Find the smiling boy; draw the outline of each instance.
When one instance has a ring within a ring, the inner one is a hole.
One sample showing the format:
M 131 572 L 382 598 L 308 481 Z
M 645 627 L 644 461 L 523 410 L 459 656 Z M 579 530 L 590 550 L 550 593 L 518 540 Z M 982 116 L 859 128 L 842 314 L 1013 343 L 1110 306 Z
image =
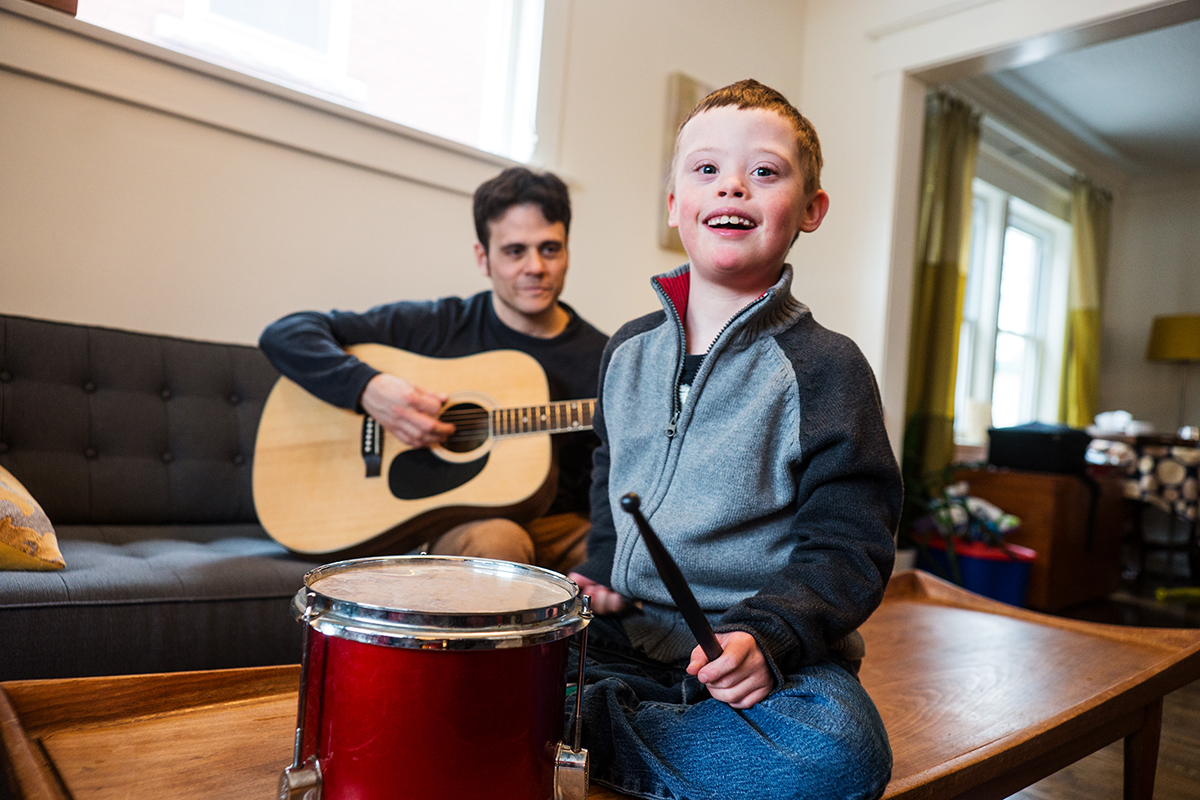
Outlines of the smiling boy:
M 857 630 L 881 600 L 892 566 L 901 492 L 899 473 L 884 428 L 878 393 L 868 364 L 851 340 L 823 328 L 791 293 L 792 268 L 784 261 L 797 236 L 818 229 L 830 204 L 820 185 L 821 152 L 814 129 L 781 94 L 754 81 L 742 81 L 714 92 L 700 102 L 678 132 L 669 198 L 669 223 L 679 229 L 690 263 L 652 281 L 665 309 L 627 324 L 610 340 L 602 361 L 588 559 L 573 575 L 601 614 L 591 627 L 584 721 L 594 780 L 645 798 L 868 798 L 881 796 L 890 774 L 891 754 L 879 715 L 855 676 L 864 648 Z M 619 510 L 619 498 L 637 491 L 643 511 L 679 564 L 725 651 L 709 663 L 671 600 L 630 518 Z

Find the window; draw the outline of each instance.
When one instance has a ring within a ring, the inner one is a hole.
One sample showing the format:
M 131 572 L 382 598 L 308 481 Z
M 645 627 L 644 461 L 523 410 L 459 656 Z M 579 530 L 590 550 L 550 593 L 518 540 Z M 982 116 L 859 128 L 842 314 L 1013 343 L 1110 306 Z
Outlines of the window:
M 80 20 L 432 134 L 521 161 L 530 160 L 537 142 L 535 121 L 542 34 L 543 0 L 455 0 L 449 4 L 416 0 L 78 0 Z
M 1070 226 L 1062 220 L 977 178 L 974 183 L 970 264 L 964 298 L 955 401 L 955 439 L 958 444 L 979 445 L 986 443 L 988 426 L 1005 427 L 1033 421 L 1056 422 L 1065 329 L 1069 264 Z

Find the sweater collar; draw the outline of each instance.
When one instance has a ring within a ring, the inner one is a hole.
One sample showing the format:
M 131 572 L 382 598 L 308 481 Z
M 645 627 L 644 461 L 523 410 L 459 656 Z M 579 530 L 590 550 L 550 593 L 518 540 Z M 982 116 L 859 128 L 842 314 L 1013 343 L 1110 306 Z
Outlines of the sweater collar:
M 785 263 L 778 281 L 751 304 L 759 306 L 750 315 L 736 314 L 730 326 L 737 329 L 736 337 L 743 341 L 750 341 L 763 334 L 772 335 L 792 325 L 809 312 L 808 308 L 791 295 L 791 285 L 794 273 L 791 265 Z M 686 314 L 690 288 L 690 264 L 684 264 L 676 269 L 652 278 L 652 284 L 656 289 L 665 308 L 669 314 L 673 312 L 680 327 Z

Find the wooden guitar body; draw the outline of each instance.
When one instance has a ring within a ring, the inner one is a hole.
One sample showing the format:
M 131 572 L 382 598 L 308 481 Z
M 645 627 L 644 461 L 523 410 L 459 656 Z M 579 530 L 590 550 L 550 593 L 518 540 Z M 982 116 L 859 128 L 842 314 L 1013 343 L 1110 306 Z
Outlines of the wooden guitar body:
M 524 521 L 545 513 L 557 489 L 549 433 L 519 429 L 510 436 L 489 436 L 435 450 L 409 448 L 389 434 L 383 434 L 380 475 L 368 478 L 363 454 L 364 416 L 318 399 L 282 376 L 266 400 L 257 435 L 253 474 L 253 495 L 260 522 L 270 536 L 293 552 L 327 560 L 364 555 L 408 552 L 463 521 L 498 516 Z M 450 359 L 429 358 L 382 345 L 367 344 L 348 347 L 348 352 L 381 371 L 399 375 L 421 387 L 451 397 L 443 417 L 466 408 L 479 416 L 507 406 L 516 428 L 523 427 L 514 414 L 540 414 L 543 420 L 550 405 L 548 385 L 542 368 L 531 356 L 509 349 Z M 455 418 L 461 432 L 470 426 Z

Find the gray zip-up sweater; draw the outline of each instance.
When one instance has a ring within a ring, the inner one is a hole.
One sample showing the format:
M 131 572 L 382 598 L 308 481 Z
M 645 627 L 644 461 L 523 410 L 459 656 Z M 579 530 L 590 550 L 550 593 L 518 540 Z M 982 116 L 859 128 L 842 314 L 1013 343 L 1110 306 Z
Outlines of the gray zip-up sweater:
M 619 509 L 619 497 L 632 490 L 641 496 L 641 508 L 677 562 L 717 631 L 744 630 L 754 635 L 781 684 L 785 675 L 834 653 L 853 660 L 855 631 L 879 603 L 891 571 L 902 492 L 900 475 L 885 432 L 878 391 L 868 363 L 852 340 L 821 327 L 790 293 L 792 270 L 786 264 L 777 284 L 735 316 L 713 343 L 682 405 L 677 388 L 685 350 L 683 326 L 690 277 L 687 265 L 652 280 L 665 309 L 627 323 L 612 338 L 603 354 L 596 430 L 602 443 L 595 453 L 592 492 L 593 525 L 586 562 L 577 571 L 643 603 L 645 610 L 624 619 L 632 641 L 661 661 L 683 657 L 695 646 L 629 516 Z

